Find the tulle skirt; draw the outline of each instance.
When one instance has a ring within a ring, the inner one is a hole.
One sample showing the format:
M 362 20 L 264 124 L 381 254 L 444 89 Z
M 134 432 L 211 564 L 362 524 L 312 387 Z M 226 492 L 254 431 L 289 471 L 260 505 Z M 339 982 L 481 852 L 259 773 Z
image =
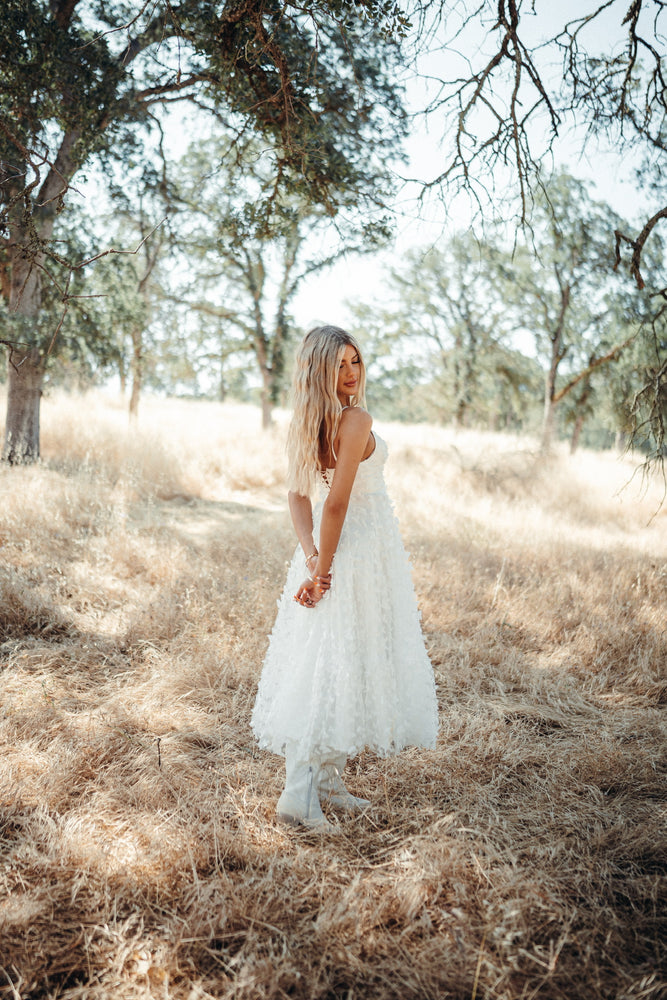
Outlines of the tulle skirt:
M 396 753 L 407 745 L 434 747 L 437 730 L 437 705 L 433 672 L 424 644 L 409 563 L 387 493 L 383 490 L 351 499 L 332 568 L 332 588 L 314 608 L 303 608 L 292 599 L 306 575 L 303 554 L 299 546 L 291 562 L 265 660 L 252 717 L 252 727 L 261 747 L 283 754 L 286 742 L 296 743 L 301 760 L 332 752 L 354 755 L 368 746 L 382 755 Z M 319 531 L 321 505 L 314 510 L 315 538 Z

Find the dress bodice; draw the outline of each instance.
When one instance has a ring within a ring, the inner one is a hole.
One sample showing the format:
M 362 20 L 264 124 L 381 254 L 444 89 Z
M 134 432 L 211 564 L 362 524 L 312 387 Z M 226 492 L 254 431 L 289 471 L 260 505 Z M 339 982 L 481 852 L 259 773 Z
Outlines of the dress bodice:
M 385 492 L 385 487 L 383 471 L 388 455 L 388 449 L 386 444 L 374 430 L 373 435 L 375 442 L 375 447 L 372 453 L 360 463 L 357 471 L 351 493 L 351 501 L 367 495 Z M 335 469 L 326 469 L 322 474 L 323 484 L 322 493 L 324 498 L 332 483 Z

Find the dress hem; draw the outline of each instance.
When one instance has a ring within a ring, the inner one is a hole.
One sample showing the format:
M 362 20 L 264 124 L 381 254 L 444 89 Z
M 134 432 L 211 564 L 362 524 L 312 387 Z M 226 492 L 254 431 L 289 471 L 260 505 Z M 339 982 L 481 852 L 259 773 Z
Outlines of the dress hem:
M 369 751 L 383 758 L 387 758 L 397 756 L 406 749 L 411 748 L 423 750 L 436 750 L 436 737 L 431 742 L 414 742 L 409 740 L 401 743 L 393 743 L 388 747 L 378 744 L 371 743 L 355 744 L 344 747 L 335 747 L 318 745 L 302 750 L 303 760 L 318 757 L 345 755 L 350 759 L 365 751 Z M 292 742 L 286 738 L 278 748 L 274 740 L 263 740 L 256 737 L 259 748 L 276 754 L 285 758 L 285 749 L 287 742 Z M 293 741 L 298 746 L 298 741 Z

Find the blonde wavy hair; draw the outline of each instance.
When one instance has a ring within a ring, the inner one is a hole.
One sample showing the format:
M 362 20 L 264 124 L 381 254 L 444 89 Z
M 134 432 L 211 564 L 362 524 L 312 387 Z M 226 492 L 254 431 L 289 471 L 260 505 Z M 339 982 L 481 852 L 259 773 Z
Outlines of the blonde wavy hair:
M 336 392 L 340 365 L 346 346 L 352 346 L 360 360 L 360 375 L 357 393 L 350 398 L 350 406 L 365 405 L 365 367 L 359 347 L 354 337 L 338 327 L 326 325 L 309 330 L 297 351 L 292 390 L 293 413 L 287 440 L 289 489 L 305 496 L 311 495 L 322 467 L 323 456 L 333 453 L 333 445 L 338 431 L 342 407 Z

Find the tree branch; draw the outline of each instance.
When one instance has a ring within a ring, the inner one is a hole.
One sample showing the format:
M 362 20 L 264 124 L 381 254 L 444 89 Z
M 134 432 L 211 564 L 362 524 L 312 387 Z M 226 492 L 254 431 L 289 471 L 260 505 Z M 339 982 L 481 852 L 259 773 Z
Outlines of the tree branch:
M 637 238 L 633 240 L 619 230 L 615 230 L 615 257 L 614 270 L 617 270 L 622 261 L 620 248 L 622 240 L 631 247 L 633 251 L 630 262 L 630 272 L 636 282 L 637 287 L 641 290 L 646 286 L 640 268 L 644 247 L 648 238 L 658 222 L 667 217 L 667 205 L 647 221 Z
M 239 329 L 252 341 L 254 334 L 253 327 L 245 322 L 236 312 L 212 304 L 207 302 L 194 302 L 184 297 L 169 293 L 163 293 L 162 297 L 166 300 L 185 306 L 197 312 L 217 318 L 226 320 L 230 322 Z M 239 345 L 239 348 L 249 349 L 251 345 L 249 343 L 244 345 Z
M 579 383 L 586 378 L 596 369 L 607 362 L 615 360 L 622 351 L 636 338 L 634 334 L 623 342 L 613 348 L 603 356 L 590 360 L 589 364 L 578 375 L 573 378 L 564 386 L 554 394 L 553 402 L 557 403 L 575 387 Z
M 136 101 L 149 104 L 159 100 L 162 95 L 181 91 L 197 83 L 204 82 L 219 83 L 219 80 L 209 74 L 194 74 L 185 79 L 177 79 L 172 83 L 168 83 L 138 91 L 134 94 Z M 146 98 L 152 98 L 152 100 L 146 100 Z
M 167 38 L 179 34 L 179 28 L 173 16 L 173 11 L 168 3 L 168 11 L 157 16 L 148 24 L 144 30 L 128 42 L 128 44 L 118 58 L 119 65 L 125 67 L 147 48 Z M 136 22 L 148 5 L 147 2 L 133 20 L 119 28 L 114 28 L 113 32 L 126 29 Z

